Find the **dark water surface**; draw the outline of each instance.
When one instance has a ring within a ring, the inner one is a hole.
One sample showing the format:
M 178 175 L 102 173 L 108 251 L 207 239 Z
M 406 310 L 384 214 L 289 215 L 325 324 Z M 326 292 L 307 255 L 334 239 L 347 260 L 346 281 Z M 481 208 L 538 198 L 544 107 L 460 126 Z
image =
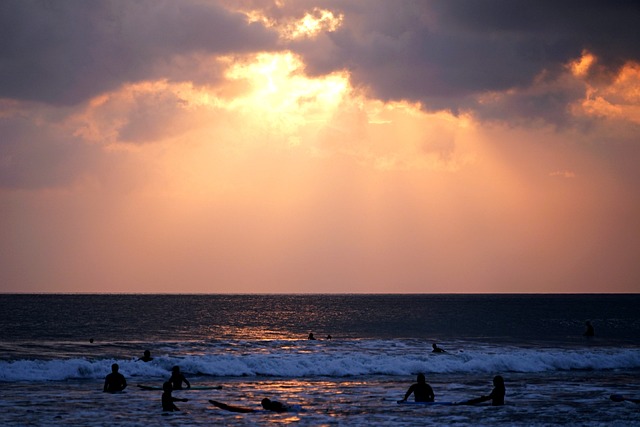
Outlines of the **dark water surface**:
M 640 425 L 640 405 L 608 400 L 613 392 L 640 398 L 640 295 L 0 295 L 0 425 L 185 425 L 265 425 L 269 424 L 324 425 L 428 425 L 432 424 L 485 425 L 500 423 L 519 425 Z M 506 378 L 507 395 L 505 407 L 405 406 L 396 404 L 419 372 L 425 373 L 439 400 L 459 401 L 491 392 L 491 378 L 498 373 Z M 190 402 L 178 403 L 185 414 L 161 415 L 160 392 L 141 391 L 136 384 L 162 385 L 173 365 L 179 365 L 194 385 L 222 385 L 222 390 L 183 390 Z M 225 412 L 208 404 L 208 399 L 258 408 L 260 399 L 266 396 L 300 406 L 301 411 L 284 414 L 259 413 L 244 415 Z M 124 395 L 101 394 L 102 380 L 116 361 L 130 384 Z M 583 337 L 586 319 L 593 323 L 597 335 L 590 339 Z M 148 348 L 155 360 L 147 363 L 136 360 Z M 444 354 L 431 354 L 433 341 L 448 351 Z M 312 331 L 319 339 L 313 342 L 305 338 Z

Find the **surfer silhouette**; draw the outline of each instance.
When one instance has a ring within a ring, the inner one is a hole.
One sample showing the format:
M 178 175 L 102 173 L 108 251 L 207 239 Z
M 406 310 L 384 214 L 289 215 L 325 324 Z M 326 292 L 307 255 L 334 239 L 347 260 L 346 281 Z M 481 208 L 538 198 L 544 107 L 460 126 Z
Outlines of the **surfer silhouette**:
M 266 410 L 272 411 L 275 412 L 285 412 L 289 410 L 288 406 L 282 403 L 277 401 L 273 401 L 267 398 L 263 398 L 261 402 L 262 407 Z
M 436 343 L 433 343 L 432 346 L 433 348 L 432 353 L 444 353 L 447 352 L 443 349 L 438 347 Z
M 591 323 L 590 321 L 586 321 L 586 330 L 584 334 L 585 337 L 593 337 L 595 334 L 594 328 Z
M 186 389 L 191 387 L 190 383 L 180 371 L 179 365 L 172 368 L 172 374 L 169 381 L 172 385 L 173 390 L 179 390 L 183 388 L 182 385 L 183 381 L 186 385 Z
M 313 334 L 314 333 L 309 333 L 308 340 L 314 340 L 316 339 Z
M 411 394 L 414 393 L 414 398 L 416 402 L 433 402 L 435 397 L 432 389 L 430 385 L 426 383 L 425 376 L 422 372 L 417 375 L 417 383 L 410 386 L 401 402 L 406 401 Z
M 145 349 L 143 357 L 140 357 L 138 360 L 145 362 L 149 362 L 149 361 L 153 360 L 153 359 L 150 354 L 150 351 Z
M 103 392 L 115 392 L 124 390 L 128 386 L 125 378 L 119 371 L 119 365 L 115 363 L 112 366 L 112 372 L 105 377 L 105 381 L 103 389 Z
M 491 393 L 487 396 L 482 396 L 478 398 L 468 400 L 463 402 L 459 402 L 458 405 L 472 405 L 490 400 L 492 401 L 492 406 L 499 406 L 504 405 L 505 387 L 504 380 L 502 376 L 498 375 L 493 378 L 493 383 L 494 387 Z
M 168 381 L 163 384 L 163 393 L 161 398 L 163 411 L 167 412 L 180 411 L 180 409 L 173 402 L 178 401 L 186 402 L 189 400 L 185 398 L 177 398 L 172 396 L 172 392 L 173 388 L 171 382 Z

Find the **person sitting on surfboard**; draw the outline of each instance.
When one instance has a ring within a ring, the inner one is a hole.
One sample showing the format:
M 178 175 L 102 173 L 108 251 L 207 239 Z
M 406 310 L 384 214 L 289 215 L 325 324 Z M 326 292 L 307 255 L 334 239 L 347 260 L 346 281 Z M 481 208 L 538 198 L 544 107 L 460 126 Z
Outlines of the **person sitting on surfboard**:
M 417 383 L 411 385 L 401 402 L 406 401 L 413 392 L 416 403 L 417 402 L 433 402 L 435 397 L 432 389 L 430 385 L 426 383 L 425 376 L 422 372 L 417 375 Z
M 161 398 L 163 411 L 167 412 L 180 411 L 180 409 L 173 402 L 178 401 L 186 402 L 189 400 L 185 398 L 178 398 L 172 396 L 172 392 L 173 388 L 171 382 L 168 381 L 163 384 L 163 389 L 164 391 Z
M 125 377 L 119 372 L 119 365 L 115 363 L 112 366 L 112 372 L 105 377 L 105 381 L 104 385 L 103 392 L 115 392 L 124 390 L 128 386 Z
M 178 390 L 182 389 L 182 385 L 183 381 L 186 385 L 188 389 L 191 387 L 190 383 L 180 371 L 179 365 L 172 368 L 172 374 L 169 380 L 174 390 Z
M 505 387 L 504 380 L 502 376 L 498 375 L 493 378 L 493 383 L 494 387 L 492 391 L 489 396 L 484 396 L 466 401 L 458 403 L 460 405 L 471 405 L 483 402 L 490 400 L 492 401 L 492 406 L 500 406 L 504 405 Z
M 433 348 L 432 353 L 445 353 L 445 350 L 441 348 L 438 347 L 436 343 L 433 343 L 432 346 Z

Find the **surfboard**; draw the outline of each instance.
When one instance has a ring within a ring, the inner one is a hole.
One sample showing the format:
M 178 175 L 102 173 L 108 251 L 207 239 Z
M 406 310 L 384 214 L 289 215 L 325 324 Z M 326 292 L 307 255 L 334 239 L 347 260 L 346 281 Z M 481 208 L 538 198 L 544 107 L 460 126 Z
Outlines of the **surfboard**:
M 227 404 L 213 400 L 209 400 L 210 403 L 215 406 L 219 408 L 227 411 L 241 413 L 246 413 L 257 412 L 260 410 L 255 410 L 255 409 L 237 406 Z
M 428 406 L 433 405 L 453 405 L 457 402 L 441 401 L 425 402 L 405 401 L 400 400 L 396 402 L 399 404 L 410 405 L 424 405 Z
M 222 386 L 193 386 L 189 388 L 175 389 L 172 391 L 177 391 L 198 390 L 218 390 L 222 389 Z M 147 385 L 139 384 L 136 386 L 142 390 L 153 391 L 161 391 L 164 389 L 160 386 L 153 386 Z

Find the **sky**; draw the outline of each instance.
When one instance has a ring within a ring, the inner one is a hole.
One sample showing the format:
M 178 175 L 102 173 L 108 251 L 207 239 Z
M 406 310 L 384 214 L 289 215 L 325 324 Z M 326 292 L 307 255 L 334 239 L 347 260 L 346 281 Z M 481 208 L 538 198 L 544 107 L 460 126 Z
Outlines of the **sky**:
M 2 0 L 0 8 L 0 292 L 221 293 L 640 293 L 640 3 L 631 1 L 463 0 L 158 0 L 66 1 Z

